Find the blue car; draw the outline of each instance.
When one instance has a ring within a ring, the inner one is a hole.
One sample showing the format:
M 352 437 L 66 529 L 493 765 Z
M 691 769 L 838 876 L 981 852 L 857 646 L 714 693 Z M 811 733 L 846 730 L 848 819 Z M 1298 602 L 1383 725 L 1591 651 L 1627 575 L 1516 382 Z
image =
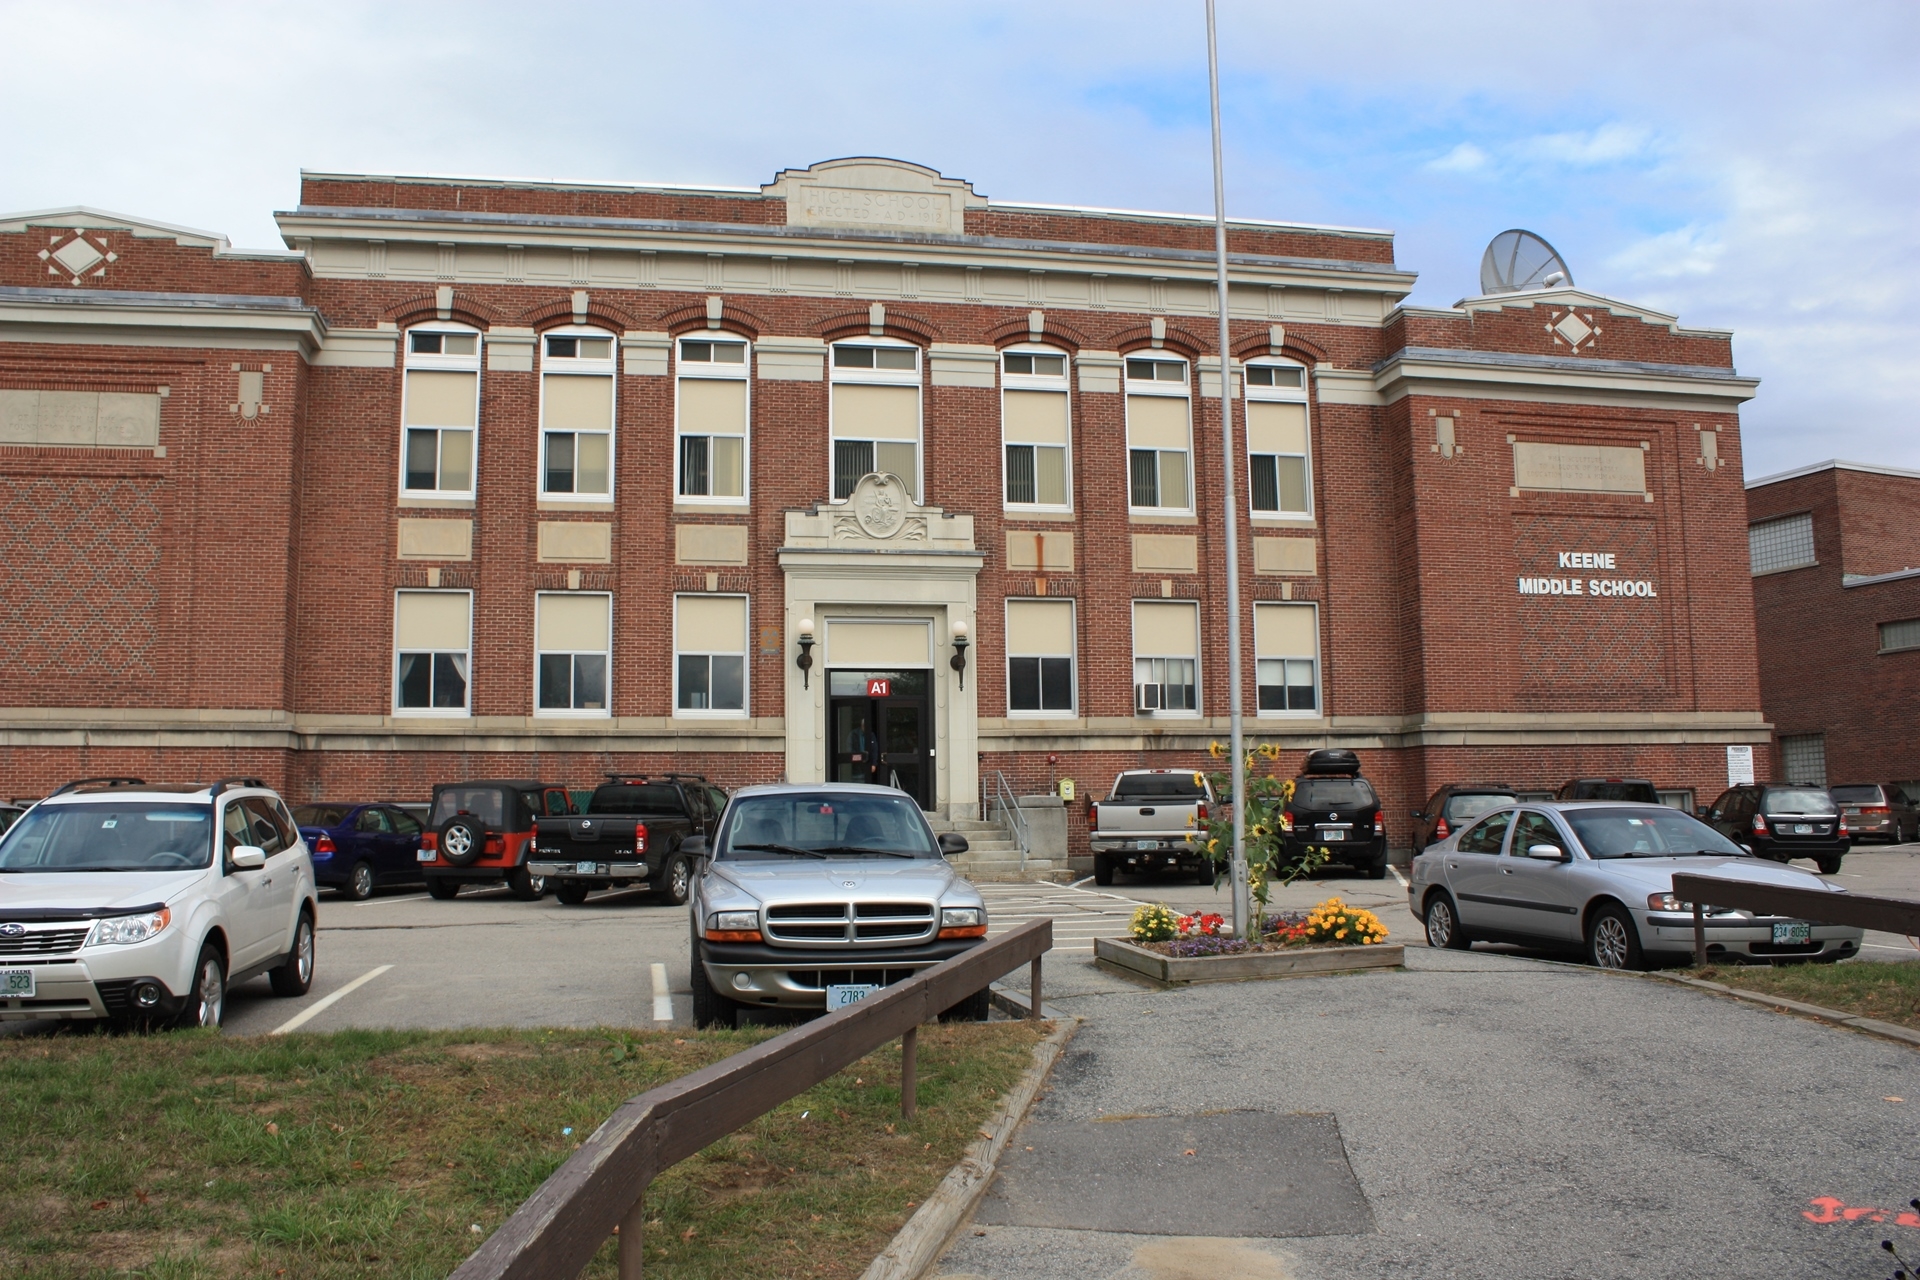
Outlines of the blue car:
M 293 815 L 310 852 L 317 883 L 357 900 L 369 899 L 377 886 L 424 883 L 417 857 L 423 827 L 418 820 L 399 806 L 385 803 L 352 804 L 317 803 L 293 806 Z

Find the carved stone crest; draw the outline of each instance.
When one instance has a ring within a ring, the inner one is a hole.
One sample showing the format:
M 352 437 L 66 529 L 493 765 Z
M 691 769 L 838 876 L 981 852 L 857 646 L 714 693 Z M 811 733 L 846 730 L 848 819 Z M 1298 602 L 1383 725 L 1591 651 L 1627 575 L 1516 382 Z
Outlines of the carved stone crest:
M 889 539 L 900 531 L 913 504 L 904 484 L 897 475 L 870 472 L 857 482 L 849 504 L 862 530 L 873 539 Z

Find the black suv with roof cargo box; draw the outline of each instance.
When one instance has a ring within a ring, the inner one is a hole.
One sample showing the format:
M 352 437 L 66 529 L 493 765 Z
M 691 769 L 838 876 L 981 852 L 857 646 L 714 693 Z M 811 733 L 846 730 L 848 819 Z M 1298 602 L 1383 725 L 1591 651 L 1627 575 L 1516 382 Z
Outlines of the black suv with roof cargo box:
M 1303 773 L 1294 779 L 1294 793 L 1281 812 L 1283 854 L 1291 859 L 1311 847 L 1326 847 L 1332 863 L 1350 866 L 1373 880 L 1385 878 L 1389 855 L 1383 808 L 1375 791 L 1362 775 L 1358 754 L 1346 749 L 1323 749 L 1309 753 Z

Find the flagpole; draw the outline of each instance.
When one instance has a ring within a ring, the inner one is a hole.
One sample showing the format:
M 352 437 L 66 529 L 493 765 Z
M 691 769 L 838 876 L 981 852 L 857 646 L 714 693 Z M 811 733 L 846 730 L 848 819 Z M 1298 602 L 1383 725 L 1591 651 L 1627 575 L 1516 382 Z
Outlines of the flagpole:
M 1246 775 L 1243 709 L 1241 625 L 1234 433 L 1225 202 L 1215 0 L 1206 0 L 1216 238 L 1217 294 L 1219 317 L 1220 386 L 1223 467 L 1225 481 L 1222 501 L 1225 535 L 1228 629 L 1228 661 L 1232 806 L 1231 883 L 1234 936 L 1246 939 L 1258 923 L 1250 919 L 1244 800 Z

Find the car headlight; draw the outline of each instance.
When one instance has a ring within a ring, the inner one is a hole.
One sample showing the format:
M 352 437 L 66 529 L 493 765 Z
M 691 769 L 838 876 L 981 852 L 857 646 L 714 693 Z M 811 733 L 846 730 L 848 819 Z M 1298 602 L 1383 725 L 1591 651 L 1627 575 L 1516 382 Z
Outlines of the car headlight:
M 980 908 L 966 907 L 962 908 L 949 907 L 943 908 L 941 922 L 943 928 L 949 928 L 978 926 L 984 923 L 984 911 Z
M 757 911 L 721 911 L 710 916 L 708 929 L 723 931 L 752 931 L 759 929 L 759 917 Z
M 1676 913 L 1691 913 L 1694 904 L 1681 900 L 1672 892 L 1651 894 L 1648 898 L 1649 910 Z
M 163 907 L 157 912 L 102 919 L 95 922 L 86 941 L 87 946 L 132 944 L 146 941 L 162 932 L 170 922 L 171 914 L 168 908 Z

